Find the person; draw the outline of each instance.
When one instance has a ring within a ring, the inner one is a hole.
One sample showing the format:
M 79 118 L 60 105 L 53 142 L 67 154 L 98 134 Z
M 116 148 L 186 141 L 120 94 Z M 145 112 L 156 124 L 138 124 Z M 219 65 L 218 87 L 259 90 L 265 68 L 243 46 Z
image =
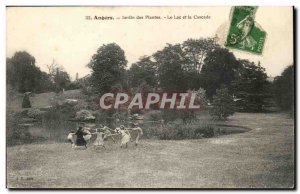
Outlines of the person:
M 87 135 L 89 134 L 85 132 L 82 126 L 79 126 L 78 129 L 75 134 L 77 137 L 76 142 L 76 146 L 85 146 L 87 149 L 87 143 L 85 139 L 84 138 L 85 135 Z
M 121 135 L 121 148 L 125 146 L 127 148 L 128 146 L 129 141 L 130 143 L 131 137 L 131 136 L 129 132 L 125 127 L 126 126 L 121 125 L 120 128 L 117 128 L 118 133 L 122 134 Z
M 95 133 L 91 133 L 94 134 L 98 135 L 97 136 L 96 139 L 94 143 L 94 144 L 95 149 L 96 147 L 101 146 L 105 148 L 106 148 L 104 145 L 104 139 L 106 136 L 106 134 L 102 132 L 98 129 L 97 128 Z
M 70 143 L 71 143 L 72 147 L 72 148 L 76 148 L 75 147 L 76 140 L 75 131 L 71 130 L 68 135 L 67 138 Z
M 103 139 L 105 139 L 107 137 L 111 138 L 115 144 L 116 142 L 112 135 L 111 130 L 110 128 L 101 124 L 100 125 L 99 127 L 101 128 L 99 130 L 105 134 L 105 135 Z

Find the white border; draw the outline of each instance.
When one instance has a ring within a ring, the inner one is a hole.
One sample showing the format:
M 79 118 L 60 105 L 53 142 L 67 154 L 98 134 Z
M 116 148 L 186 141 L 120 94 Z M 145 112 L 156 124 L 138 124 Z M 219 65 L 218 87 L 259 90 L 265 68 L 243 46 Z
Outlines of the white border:
M 240 0 L 233 0 L 229 1 L 219 0 L 209 0 L 204 1 L 190 0 L 178 1 L 180 0 L 153 0 L 149 1 L 135 0 L 105 0 L 101 1 L 93 0 L 44 0 L 46 1 L 38 0 L 2 0 L 0 3 L 0 44 L 1 42 L 0 51 L 1 54 L 0 57 L 1 64 L 0 69 L 0 88 L 2 92 L 0 96 L 0 120 L 1 126 L 0 130 L 1 138 L 0 151 L 0 155 L 2 159 L 0 163 L 0 189 L 1 193 L 6 193 L 10 192 L 6 189 L 5 158 L 5 130 L 6 132 L 5 123 L 5 109 L 6 105 L 5 88 L 5 83 L 6 77 L 5 72 L 6 46 L 6 39 L 5 35 L 6 31 L 6 17 L 5 12 L 6 6 L 76 6 L 85 6 L 106 6 L 111 5 L 134 6 L 184 6 L 203 6 L 244 5 L 271 6 L 289 6 L 294 5 L 297 10 L 300 6 L 300 0 L 284 0 L 286 1 L 278 0 L 269 1 L 261 0 L 248 0 L 247 2 Z M 221 191 L 200 191 L 206 193 L 221 193 Z M 122 191 L 101 191 L 100 192 L 107 193 L 110 192 L 119 193 Z M 44 193 L 50 191 L 35 191 L 35 193 Z M 297 26 L 299 26 L 299 19 L 296 18 Z M 153 193 L 158 191 L 147 191 L 147 193 Z M 296 55 L 299 56 L 299 49 L 297 49 Z M 300 89 L 299 84 L 297 84 L 297 91 Z M 299 155 L 299 148 L 297 148 L 297 155 Z M 14 193 L 19 193 L 23 191 L 14 191 Z M 66 191 L 55 191 L 61 193 L 66 192 Z M 299 168 L 299 161 L 298 159 L 297 167 Z M 91 191 L 79 191 L 86 193 Z M 298 45 L 299 39 L 297 39 L 297 44 L 293 46 Z M 263 191 L 256 191 L 259 193 L 263 193 Z M 296 116 L 299 122 L 299 115 Z M 297 185 L 299 188 L 299 182 L 298 180 Z M 171 191 L 163 191 L 166 192 L 173 192 Z M 93 192 L 99 192 L 100 191 L 92 191 Z M 233 192 L 231 191 L 224 191 L 227 192 Z M 183 192 L 189 192 L 188 190 Z M 68 191 L 69 192 L 75 192 L 73 191 Z M 299 81 L 297 78 L 297 83 Z M 299 178 L 295 179 L 299 180 Z

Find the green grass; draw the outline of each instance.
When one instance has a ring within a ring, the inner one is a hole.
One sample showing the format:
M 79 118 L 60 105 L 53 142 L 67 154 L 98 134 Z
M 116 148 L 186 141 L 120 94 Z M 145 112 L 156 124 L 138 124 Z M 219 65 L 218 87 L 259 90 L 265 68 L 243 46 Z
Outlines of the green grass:
M 294 186 L 294 131 L 293 120 L 286 115 L 277 113 L 258 114 L 237 113 L 225 124 L 241 125 L 253 128 L 249 132 L 206 139 L 173 141 L 151 140 L 141 140 L 140 145 L 136 147 L 130 144 L 128 149 L 120 149 L 117 144 L 109 142 L 106 149 L 94 150 L 90 148 L 86 150 L 72 150 L 69 144 L 35 144 L 19 146 L 7 147 L 7 184 L 9 188 L 112 188 L 127 188 L 131 187 L 142 188 L 221 188 L 290 188 Z

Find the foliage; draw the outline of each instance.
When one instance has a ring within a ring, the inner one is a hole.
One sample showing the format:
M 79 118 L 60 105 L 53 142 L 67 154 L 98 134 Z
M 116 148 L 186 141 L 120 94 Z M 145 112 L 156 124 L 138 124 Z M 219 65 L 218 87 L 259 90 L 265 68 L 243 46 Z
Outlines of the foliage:
M 234 95 L 236 99 L 236 105 L 240 111 L 251 112 L 258 112 L 263 110 L 264 106 L 266 106 L 270 100 L 270 88 L 271 90 L 270 84 L 267 80 L 267 75 L 264 68 L 260 66 L 260 64 L 256 65 L 256 64 L 247 60 L 240 60 L 241 67 L 237 69 L 235 78 L 231 85 Z
M 166 126 L 156 127 L 147 127 L 147 130 L 144 130 L 144 134 L 145 138 L 153 138 L 155 137 L 161 140 L 177 140 L 190 139 L 209 138 L 214 136 L 215 134 L 215 130 L 213 127 L 206 125 L 200 125 L 195 123 L 187 124 L 177 123 L 173 123 L 175 124 L 167 124 Z
M 62 91 L 63 89 L 67 89 L 70 83 L 70 78 L 67 72 L 62 69 L 64 68 L 54 63 L 52 65 L 48 66 L 49 74 L 45 72 L 41 71 L 39 67 L 35 66 L 35 58 L 25 51 L 20 51 L 15 53 L 13 57 L 7 59 L 6 63 L 7 65 L 7 83 L 9 84 L 19 92 L 23 93 L 26 92 L 32 92 L 37 93 L 53 91 Z
M 51 90 L 51 82 L 47 74 L 43 72 L 36 66 L 35 65 L 35 58 L 25 51 L 20 51 L 15 53 L 13 57 L 7 59 L 6 63 L 7 67 L 7 83 L 11 85 L 12 87 L 17 89 L 17 91 L 22 93 L 27 92 L 37 92 L 35 93 L 43 92 Z
M 182 65 L 184 62 L 184 54 L 182 49 L 181 48 L 180 44 L 173 45 L 169 44 L 162 50 L 156 52 L 153 56 L 157 64 L 158 68 L 158 76 L 160 84 L 160 87 L 166 90 L 183 90 L 186 88 L 186 84 L 189 80 L 184 79 L 184 71 L 182 67 Z
M 277 104 L 284 110 L 289 110 L 293 111 L 294 109 L 294 65 L 290 65 L 282 72 L 280 76 L 276 77 L 273 84 L 274 84 L 274 94 Z
M 224 86 L 229 87 L 229 86 L 234 79 L 235 77 L 235 73 L 236 69 L 238 69 L 240 65 L 233 54 L 233 53 L 229 52 L 228 49 L 220 48 L 216 48 L 216 49 L 208 53 L 207 56 L 204 61 L 204 64 L 201 71 L 201 83 L 202 87 L 206 90 L 207 97 L 211 100 L 214 94 L 216 94 L 216 90 L 220 88 L 224 85 Z
M 68 73 L 64 70 L 64 68 L 53 61 L 52 64 L 47 66 L 49 72 L 49 76 L 53 84 L 53 88 L 56 92 L 60 92 L 64 90 L 65 89 L 72 89 L 70 88 L 75 86 L 73 85 L 71 85 L 70 77 Z
M 180 119 L 182 120 L 184 124 L 189 123 L 197 118 L 194 111 L 188 110 L 163 110 L 161 113 L 161 117 L 165 122 L 174 121 L 178 119 Z
M 54 95 L 52 98 L 49 99 L 50 102 L 49 102 L 53 108 L 54 107 L 59 106 L 63 104 L 65 100 L 66 100 L 64 96 L 59 94 Z
M 142 56 L 144 57 L 140 58 L 138 62 L 134 63 L 133 63 L 128 72 L 128 74 L 130 85 L 131 87 L 148 88 L 154 88 L 158 86 L 157 75 L 156 77 L 157 68 L 156 63 L 151 60 L 151 57 L 147 56 Z
M 27 113 L 28 117 L 36 119 L 42 118 L 42 115 L 46 112 L 39 110 L 41 109 L 31 108 L 33 109 L 29 109 Z
M 22 108 L 31 108 L 31 103 L 29 98 L 29 94 L 25 93 L 25 94 L 23 98 L 22 104 Z
M 92 115 L 90 111 L 86 110 L 79 110 L 81 111 L 76 112 L 76 120 L 82 121 L 95 120 L 95 116 Z
M 70 78 L 67 72 L 63 71 L 64 70 L 57 69 L 56 74 L 54 76 L 55 91 L 58 92 L 63 91 L 63 90 L 68 88 L 71 83 Z
M 200 73 L 201 70 L 204 63 L 204 59 L 206 58 L 207 53 L 212 52 L 215 48 L 219 47 L 218 46 L 213 39 L 209 38 L 205 39 L 203 38 L 199 38 L 201 39 L 189 39 L 183 42 L 182 46 L 185 56 L 188 60 L 188 62 L 184 67 L 186 71 Z
M 223 120 L 227 119 L 230 115 L 233 115 L 235 111 L 234 108 L 234 103 L 232 95 L 230 95 L 229 90 L 226 88 L 220 88 L 222 89 L 217 89 L 216 93 L 217 94 L 213 96 L 213 102 L 212 104 L 213 106 L 210 111 L 210 114 L 214 119 Z
M 207 103 L 206 91 L 202 88 L 200 87 L 196 92 L 196 94 L 197 98 L 201 101 L 202 109 L 204 109 L 206 107 Z
M 65 120 L 73 119 L 75 117 L 76 113 L 74 106 L 71 105 L 67 103 L 60 105 L 56 104 L 58 105 L 53 106 L 46 111 L 45 112 L 43 115 L 43 121 L 47 121 L 45 122 L 51 121 L 55 122 L 55 120 L 58 122 Z
M 93 56 L 90 62 L 89 62 L 88 66 L 92 71 L 91 80 L 92 84 L 96 91 L 101 93 L 105 93 L 110 91 L 112 86 L 118 83 L 122 83 L 121 81 L 124 73 L 127 62 L 124 51 L 115 43 L 105 45 L 101 46 Z

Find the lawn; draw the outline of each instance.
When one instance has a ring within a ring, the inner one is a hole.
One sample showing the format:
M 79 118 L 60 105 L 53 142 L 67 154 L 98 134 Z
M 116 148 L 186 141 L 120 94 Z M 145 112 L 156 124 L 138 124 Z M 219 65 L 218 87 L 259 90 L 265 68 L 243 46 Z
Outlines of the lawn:
M 109 143 L 106 150 L 102 149 L 95 150 L 90 147 L 86 150 L 72 150 L 70 144 L 63 143 L 59 144 L 35 144 L 19 146 L 7 147 L 7 187 L 12 188 L 142 188 L 263 188 L 294 188 L 294 131 L 293 120 L 283 113 L 251 113 L 237 113 L 225 123 L 244 126 L 251 128 L 249 132 L 195 140 L 168 141 L 156 140 L 142 140 L 137 148 L 131 143 L 127 149 L 120 149 L 117 144 Z

